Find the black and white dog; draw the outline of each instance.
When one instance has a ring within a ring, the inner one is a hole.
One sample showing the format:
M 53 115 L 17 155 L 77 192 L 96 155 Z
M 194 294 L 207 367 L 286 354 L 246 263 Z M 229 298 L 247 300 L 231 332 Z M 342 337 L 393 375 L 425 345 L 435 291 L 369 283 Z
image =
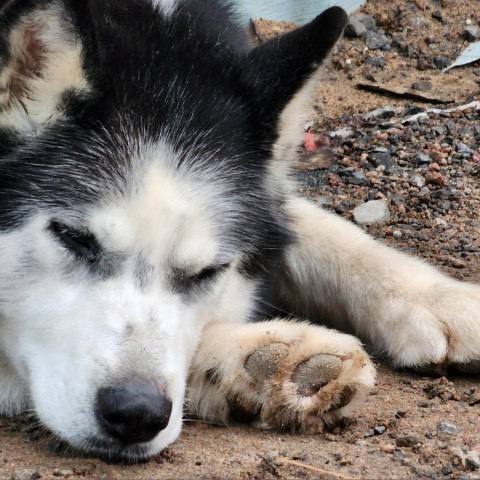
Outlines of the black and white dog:
M 419 261 L 380 245 L 350 224 L 298 197 L 289 169 L 302 133 L 303 114 L 320 65 L 344 28 L 347 15 L 339 8 L 329 9 L 306 26 L 251 50 L 228 2 L 216 0 L 6 0 L 0 11 L 0 412 L 7 415 L 32 408 L 42 423 L 70 444 L 97 456 L 138 459 L 157 453 L 179 436 L 183 411 L 220 423 L 239 413 L 257 426 L 311 432 L 350 412 L 374 385 L 375 370 L 356 337 L 304 322 L 278 318 L 281 311 L 354 334 L 399 367 L 454 368 L 480 374 L 480 287 L 452 280 Z

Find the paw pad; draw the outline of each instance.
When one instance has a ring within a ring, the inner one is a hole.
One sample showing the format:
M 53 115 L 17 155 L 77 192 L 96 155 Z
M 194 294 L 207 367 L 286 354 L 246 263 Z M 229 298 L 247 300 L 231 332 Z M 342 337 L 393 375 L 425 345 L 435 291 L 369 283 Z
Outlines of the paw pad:
M 248 357 L 245 363 L 245 368 L 248 374 L 257 382 L 263 382 L 273 377 L 277 372 L 280 364 L 287 355 L 289 349 L 284 343 L 273 343 L 260 347 Z
M 297 366 L 291 378 L 294 383 L 298 385 L 298 393 L 303 396 L 310 396 L 316 393 L 324 386 L 340 374 L 342 367 L 342 362 L 339 357 L 331 355 L 316 355 Z

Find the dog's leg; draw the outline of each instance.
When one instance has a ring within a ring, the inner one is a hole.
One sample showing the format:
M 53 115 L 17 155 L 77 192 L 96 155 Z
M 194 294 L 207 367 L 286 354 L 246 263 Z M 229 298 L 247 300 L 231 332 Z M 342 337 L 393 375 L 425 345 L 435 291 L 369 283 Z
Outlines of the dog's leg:
M 325 424 L 350 414 L 354 407 L 374 385 L 375 369 L 356 338 L 322 327 L 288 321 L 273 320 L 265 322 L 247 324 L 215 323 L 208 325 L 204 331 L 199 349 L 194 360 L 188 385 L 187 403 L 189 412 L 201 418 L 220 423 L 227 423 L 231 418 L 250 423 L 262 428 L 275 428 L 312 433 L 322 431 Z
M 299 238 L 286 254 L 285 264 L 276 277 L 276 290 L 285 307 L 312 320 L 327 319 L 328 324 L 357 335 L 378 353 L 386 354 L 395 366 L 420 367 L 443 373 L 447 365 L 474 373 L 480 373 L 480 286 L 460 282 L 446 276 L 436 269 L 419 260 L 385 246 L 374 240 L 350 223 L 333 214 L 321 210 L 304 199 L 299 198 L 289 200 L 288 209 L 293 221 L 293 227 Z

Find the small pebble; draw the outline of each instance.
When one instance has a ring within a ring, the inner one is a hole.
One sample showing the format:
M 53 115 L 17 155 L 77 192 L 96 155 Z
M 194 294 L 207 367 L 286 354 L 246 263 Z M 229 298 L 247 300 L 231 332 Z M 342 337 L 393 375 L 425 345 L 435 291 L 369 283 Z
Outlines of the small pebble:
M 29 469 L 21 469 L 14 471 L 14 473 L 10 476 L 11 480 L 36 480 L 40 478 L 40 475 L 38 471 L 39 470 L 27 468 Z
M 464 34 L 465 38 L 469 41 L 476 41 L 480 39 L 480 27 L 477 25 L 467 25 L 469 26 L 465 27 Z
M 378 223 L 387 222 L 390 218 L 390 213 L 387 204 L 382 200 L 372 200 L 360 205 L 353 210 L 353 214 L 355 222 L 360 225 L 364 225 Z
M 437 425 L 437 430 L 442 433 L 446 433 L 450 435 L 457 435 L 459 432 L 458 428 L 454 425 L 450 423 L 446 422 L 439 422 Z
M 420 152 L 415 154 L 415 162 L 418 164 L 423 164 L 430 163 L 432 162 L 432 158 L 428 155 Z
M 386 36 L 380 34 L 373 31 L 367 31 L 366 36 L 365 42 L 367 47 L 371 50 L 375 50 L 385 48 L 388 44 L 389 46 L 389 42 Z
M 463 153 L 471 155 L 472 154 L 476 152 L 471 148 L 464 144 L 465 143 L 458 142 L 456 146 L 456 150 L 460 153 Z
M 349 38 L 354 38 L 363 37 L 367 34 L 367 29 L 361 21 L 355 16 L 351 16 L 345 29 L 345 36 Z
M 448 57 L 440 55 L 441 56 L 435 56 L 433 60 L 434 64 L 435 65 L 437 69 L 443 69 L 447 68 L 450 64 L 450 60 Z
M 412 89 L 420 91 L 428 91 L 432 89 L 432 85 L 431 82 L 425 81 L 417 81 L 419 82 L 414 82 L 412 85 Z
M 365 61 L 366 64 L 371 66 L 375 68 L 379 68 L 380 69 L 385 67 L 387 62 L 384 58 L 376 56 L 372 57 L 368 57 Z

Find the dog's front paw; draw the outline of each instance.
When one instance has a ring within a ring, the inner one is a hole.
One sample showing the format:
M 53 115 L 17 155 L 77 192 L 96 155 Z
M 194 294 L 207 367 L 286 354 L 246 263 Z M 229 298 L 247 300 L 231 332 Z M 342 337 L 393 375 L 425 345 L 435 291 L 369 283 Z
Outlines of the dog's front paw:
M 396 308 L 403 308 L 403 314 L 397 312 L 398 321 L 394 324 L 386 323 L 383 334 L 388 353 L 395 366 L 414 368 L 423 373 L 434 373 L 444 375 L 449 371 L 454 370 L 472 374 L 480 374 L 480 286 L 449 280 L 441 282 L 433 287 L 430 293 L 410 302 L 398 302 Z M 393 316 L 392 308 L 387 314 Z
M 201 397 L 196 396 L 197 412 L 199 403 L 209 401 L 201 409 L 203 417 L 225 421 L 229 418 L 250 423 L 258 427 L 297 431 L 304 433 L 314 433 L 323 431 L 325 425 L 348 415 L 374 385 L 375 371 L 371 362 L 355 338 L 320 327 L 284 322 L 269 322 L 261 324 L 248 325 L 243 328 L 256 330 L 245 337 L 237 337 L 238 343 L 230 345 L 229 358 L 208 370 L 209 386 L 199 376 L 197 370 L 189 386 L 192 390 L 190 400 L 200 385 Z M 217 359 L 223 358 L 217 351 Z
M 290 345 L 274 343 L 259 347 L 245 361 L 245 384 L 241 389 L 233 388 L 230 393 L 230 405 L 233 418 L 239 413 L 250 412 L 255 418 L 253 424 L 262 428 L 286 429 L 303 433 L 314 433 L 323 431 L 325 425 L 350 414 L 357 403 L 362 400 L 374 383 L 374 370 L 367 356 L 355 342 L 335 354 L 329 353 L 314 353 L 311 357 L 306 356 L 301 340 Z

